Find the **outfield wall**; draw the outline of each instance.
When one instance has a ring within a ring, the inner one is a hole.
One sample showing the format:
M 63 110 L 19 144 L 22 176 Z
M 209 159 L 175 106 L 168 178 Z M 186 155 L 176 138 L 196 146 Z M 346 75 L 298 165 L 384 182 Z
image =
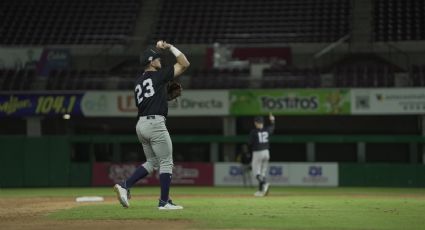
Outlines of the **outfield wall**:
M 425 165 L 397 164 L 385 164 L 381 163 L 365 164 L 343 163 L 345 164 L 339 164 L 339 174 L 340 178 L 339 183 L 340 186 L 349 186 L 384 187 L 425 187 Z
M 93 183 L 93 170 L 96 162 L 91 155 L 88 162 L 80 162 L 72 160 L 75 149 L 70 146 L 76 141 L 93 143 L 109 141 L 128 142 L 136 141 L 135 137 L 129 139 L 112 136 L 104 137 L 92 137 L 88 140 L 84 137 L 51 136 L 47 137 L 33 138 L 14 136 L 1 136 L 0 141 L 0 187 L 55 187 L 105 185 Z M 304 162 L 295 167 L 296 163 L 280 162 L 272 162 L 269 174 L 272 183 L 284 186 L 372 186 L 407 187 L 425 187 L 425 166 L 417 164 L 351 163 L 337 163 L 337 183 L 325 184 L 318 183 L 327 177 L 329 181 L 334 173 L 328 174 L 326 169 L 319 169 L 323 163 L 317 162 L 308 163 Z M 197 178 L 205 167 L 200 164 L 194 167 L 189 164 L 178 167 L 181 176 L 180 181 L 189 181 L 188 185 L 194 185 L 190 180 L 197 180 L 202 185 L 225 185 L 221 182 L 215 180 L 217 176 L 232 176 L 234 181 L 228 185 L 243 185 L 240 178 L 238 164 L 230 162 L 207 166 L 213 170 L 210 174 L 214 174 L 214 182 L 204 182 L 205 178 L 201 179 Z M 297 179 L 291 180 L 290 176 L 285 179 L 286 175 L 290 175 L 297 170 L 302 170 L 295 175 L 302 175 Z M 227 137 L 221 141 L 244 141 L 242 137 L 232 139 Z M 225 169 L 212 169 L 222 164 L 231 164 Z M 193 138 L 182 138 L 177 142 L 193 142 Z M 422 142 L 422 138 L 403 140 L 407 142 L 413 141 Z M 203 137 L 199 141 L 209 142 L 211 138 Z M 282 140 L 293 141 L 290 137 Z M 299 183 L 304 179 L 309 183 Z M 291 171 L 291 167 L 297 168 Z M 301 142 L 306 140 L 295 140 Z M 152 184 L 157 183 L 153 180 Z M 212 181 L 211 177 L 207 177 Z
M 91 163 L 87 162 L 82 163 L 78 162 L 71 162 L 70 142 L 65 138 L 61 137 L 49 137 L 37 138 L 15 137 L 4 137 L 0 138 L 0 187 L 52 187 L 75 186 L 90 186 L 91 182 L 90 178 L 91 172 Z

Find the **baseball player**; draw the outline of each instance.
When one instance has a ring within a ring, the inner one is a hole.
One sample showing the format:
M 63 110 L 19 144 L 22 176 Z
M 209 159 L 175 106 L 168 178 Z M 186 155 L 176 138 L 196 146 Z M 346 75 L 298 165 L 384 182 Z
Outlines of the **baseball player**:
M 156 47 L 163 50 L 168 50 L 176 57 L 177 63 L 173 66 L 166 67 L 162 68 L 161 64 L 160 55 L 153 49 L 148 48 L 141 56 L 141 63 L 144 68 L 144 72 L 135 80 L 134 92 L 136 104 L 138 108 L 138 121 L 136 125 L 136 132 L 139 140 L 142 144 L 146 158 L 146 162 L 139 166 L 131 176 L 123 183 L 114 185 L 114 189 L 121 204 L 124 208 L 129 208 L 130 188 L 138 181 L 154 171 L 159 169 L 160 188 L 160 197 L 158 207 L 159 210 L 172 210 L 183 209 L 183 207 L 173 203 L 169 196 L 169 192 L 172 175 L 173 163 L 171 139 L 165 123 L 168 112 L 168 107 L 166 85 L 176 77 L 182 74 L 190 65 L 185 55 L 174 46 L 163 41 L 158 41 Z
M 259 183 L 258 191 L 253 195 L 258 196 L 265 196 L 268 194 L 270 185 L 266 180 L 266 174 L 270 157 L 269 150 L 269 137 L 274 131 L 275 118 L 270 112 L 269 116 L 270 124 L 268 127 L 264 127 L 264 122 L 263 117 L 259 116 L 254 118 L 254 122 L 255 128 L 250 133 L 249 145 L 253 153 L 252 156 L 252 167 L 253 173 L 256 177 Z
M 252 164 L 251 166 L 252 158 L 252 154 L 250 150 L 249 151 L 249 147 L 247 144 L 243 144 L 241 147 L 241 151 L 239 155 L 238 156 L 239 161 L 241 162 L 242 174 L 243 184 L 245 187 L 247 186 L 251 187 L 252 185 L 252 178 L 251 174 Z

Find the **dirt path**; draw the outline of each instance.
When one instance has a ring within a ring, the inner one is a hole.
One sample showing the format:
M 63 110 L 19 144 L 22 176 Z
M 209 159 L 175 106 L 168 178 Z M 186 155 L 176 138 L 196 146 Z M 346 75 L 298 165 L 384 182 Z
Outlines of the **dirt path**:
M 80 230 L 87 229 L 94 230 L 99 229 L 104 230 L 115 229 L 125 230 L 130 229 L 132 230 L 141 228 L 144 229 L 188 229 L 190 226 L 190 222 L 186 221 L 172 221 L 140 220 L 69 220 L 63 221 L 53 220 L 49 220 L 43 217 L 56 210 L 72 208 L 78 205 L 86 205 L 84 204 L 78 204 L 68 198 L 0 198 L 0 229 L 27 230 L 31 229 L 40 230 L 45 230 L 56 229 L 67 230 L 76 229 Z M 106 199 L 104 203 L 109 203 L 116 202 L 114 198 L 111 197 Z

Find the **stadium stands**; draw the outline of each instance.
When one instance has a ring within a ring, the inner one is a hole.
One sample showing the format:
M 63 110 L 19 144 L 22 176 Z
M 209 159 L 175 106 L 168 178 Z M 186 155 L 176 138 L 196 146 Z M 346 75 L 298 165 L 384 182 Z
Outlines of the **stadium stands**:
M 135 20 L 140 8 L 140 0 L 104 0 L 100 1 L 88 0 L 45 0 L 41 1 L 33 0 L 4 0 L 0 2 L 0 44 L 9 45 L 24 45 L 80 44 L 103 44 L 120 43 L 124 37 L 131 34 L 137 20 Z
M 425 40 L 425 2 L 422 0 L 374 0 L 374 41 L 391 41 L 414 40 Z
M 134 87 L 134 83 L 136 75 L 137 70 L 131 71 L 113 72 L 105 70 L 53 70 L 49 72 L 45 89 L 48 90 L 118 90 L 130 90 Z
M 349 65 L 351 66 L 340 67 L 335 69 L 334 74 L 334 83 L 335 87 L 349 87 L 353 88 L 358 87 L 395 87 L 394 78 L 394 72 L 390 70 L 389 66 L 364 65 Z
M 196 89 L 222 89 L 243 88 L 249 88 L 250 83 L 249 74 L 248 70 L 230 69 L 225 69 L 221 70 L 215 69 L 210 70 L 201 70 L 195 71 L 191 78 L 190 87 Z
M 184 85 L 185 88 L 196 89 L 226 89 L 249 88 L 320 88 L 323 74 L 328 72 L 323 72 L 316 68 L 300 68 L 285 66 L 283 67 L 273 67 L 263 70 L 263 77 L 260 79 L 252 79 L 248 69 L 203 69 L 197 70 L 185 77 L 189 80 L 188 85 Z M 2 68 L 0 71 L 0 90 L 5 91 L 34 90 L 130 90 L 133 86 L 137 70 L 114 72 L 103 70 L 51 70 L 48 76 L 45 87 L 39 88 L 34 87 L 37 77 L 36 69 L 23 69 L 19 70 Z M 332 70 L 333 82 L 325 87 L 355 88 L 360 87 L 364 88 L 371 87 L 381 88 L 390 87 L 396 87 L 395 82 L 395 71 L 389 66 L 382 65 L 354 64 L 352 65 L 340 66 Z M 407 86 L 412 87 L 425 87 L 425 65 L 412 65 L 406 74 L 408 79 Z
M 202 69 L 189 72 L 187 88 L 198 89 L 273 88 L 359 87 L 395 87 L 395 71 L 401 71 L 408 79 L 402 86 L 421 87 L 425 86 L 425 65 L 403 66 L 403 70 L 395 70 L 396 61 L 388 61 L 373 62 L 372 53 L 343 63 L 339 61 L 338 67 L 325 70 L 313 68 L 296 68 L 305 64 L 296 59 L 291 44 L 282 45 L 270 44 L 292 42 L 296 43 L 313 42 L 330 43 L 350 33 L 352 0 L 270 0 L 266 1 L 242 0 L 207 0 L 203 1 L 189 0 L 163 0 L 156 3 L 160 5 L 157 17 L 157 23 L 152 29 L 153 34 L 150 39 L 164 39 L 173 43 L 208 44 L 207 55 L 210 70 Z M 7 47 L 32 45 L 41 46 L 45 45 L 104 44 L 118 43 L 133 32 L 143 0 L 106 0 L 102 1 L 88 0 L 47 0 L 43 1 L 29 0 L 2 0 L 0 4 L 0 45 Z M 0 71 L 0 91 L 23 90 L 127 90 L 133 87 L 136 70 L 127 71 L 123 69 L 112 72 L 108 70 L 76 70 L 71 68 L 87 68 L 73 66 L 69 69 L 58 69 L 50 72 L 45 83 L 42 78 L 37 78 L 38 73 L 32 69 L 12 69 L 2 64 Z M 374 35 L 374 41 L 390 41 L 425 40 L 425 0 L 373 0 Z M 227 66 L 214 66 L 214 52 L 213 43 L 231 47 L 232 51 L 229 55 L 234 62 L 226 61 Z M 259 79 L 250 77 L 249 67 L 252 63 L 269 64 L 280 63 L 283 67 L 272 67 L 263 71 L 263 78 Z M 328 81 L 322 86 L 322 77 L 324 73 L 329 74 Z M 144 9 L 151 9 L 147 5 Z
M 188 76 L 189 84 L 184 86 L 185 88 L 196 89 L 226 89 L 249 88 L 322 88 L 321 81 L 322 73 L 316 68 L 273 67 L 263 70 L 263 77 L 260 79 L 252 79 L 248 69 L 206 69 L 196 70 Z M 128 90 L 132 89 L 137 71 L 131 71 L 113 72 L 102 70 L 51 70 L 48 76 L 45 87 L 39 88 L 34 88 L 37 74 L 35 70 L 31 70 L 0 69 L 0 90 L 5 91 L 28 90 L 113 90 Z M 370 87 L 382 88 L 389 87 L 395 87 L 395 72 L 389 66 L 358 64 L 338 67 L 331 72 L 334 82 L 326 87 L 354 88 L 359 87 L 365 88 Z M 414 87 L 425 87 L 425 65 L 413 65 L 407 74 L 409 81 L 407 86 Z
M 413 65 L 410 70 L 409 75 L 410 82 L 410 86 L 415 87 L 424 87 L 425 85 L 425 65 Z
M 46 87 L 47 90 L 97 90 L 108 89 L 105 85 L 106 80 L 108 75 L 106 71 L 98 70 L 79 70 L 81 71 L 73 70 L 52 70 L 49 74 Z
M 270 0 L 266 2 L 253 0 L 210 0 L 206 1 L 188 0 L 179 1 L 164 1 L 161 10 L 158 23 L 152 39 L 164 39 L 173 43 L 202 44 L 210 44 L 214 42 L 227 43 L 274 43 L 297 42 L 331 42 L 339 39 L 349 32 L 350 0 L 318 0 L 314 1 L 306 0 Z
M 265 69 L 263 73 L 262 87 L 265 88 L 315 88 L 320 87 L 321 82 L 320 81 L 320 75 L 318 70 L 309 68 L 303 69 L 294 68 L 290 68 L 284 67 L 286 68 L 275 68 Z
M 24 69 L 20 70 L 10 69 L 0 69 L 0 90 L 3 91 L 9 91 L 28 90 L 32 89 L 32 86 L 34 82 L 34 80 L 36 76 L 36 71 L 31 69 L 29 70 Z

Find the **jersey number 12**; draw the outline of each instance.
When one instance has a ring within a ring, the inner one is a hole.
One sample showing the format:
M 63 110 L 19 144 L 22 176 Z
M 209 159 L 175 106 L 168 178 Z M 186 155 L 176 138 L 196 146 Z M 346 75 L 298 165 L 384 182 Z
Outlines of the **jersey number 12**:
M 259 143 L 266 143 L 268 142 L 268 138 L 269 136 L 268 132 L 258 132 Z
M 141 84 L 136 85 L 135 89 L 137 101 L 138 105 L 139 104 L 143 101 L 144 98 L 147 98 L 153 96 L 155 93 L 153 86 L 153 84 L 152 79 L 148 78 L 142 82 L 143 88 L 142 88 Z M 144 90 L 144 94 L 143 92 Z

